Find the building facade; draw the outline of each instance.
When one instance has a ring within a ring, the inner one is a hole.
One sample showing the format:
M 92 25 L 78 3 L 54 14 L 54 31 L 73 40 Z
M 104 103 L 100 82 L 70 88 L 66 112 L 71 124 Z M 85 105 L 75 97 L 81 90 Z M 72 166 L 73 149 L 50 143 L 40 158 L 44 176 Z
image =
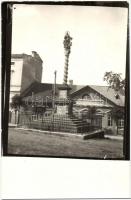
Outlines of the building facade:
M 73 110 L 72 114 L 78 118 L 79 119 L 81 119 L 89 125 L 94 127 L 106 130 L 109 134 L 123 134 L 124 128 L 124 110 L 125 104 L 124 95 L 120 93 L 116 95 L 115 91 L 107 86 L 95 86 L 89 85 L 85 86 L 75 85 L 70 85 L 71 88 L 69 97 L 73 102 Z M 28 88 L 24 91 L 22 95 L 23 97 L 23 101 L 28 102 L 28 106 L 33 104 L 35 108 L 39 107 L 43 107 L 44 109 L 44 113 L 48 112 L 48 108 L 53 110 L 53 104 L 52 106 L 53 98 L 53 89 L 54 85 L 53 84 L 45 83 L 41 83 L 35 82 Z M 59 95 L 59 88 L 62 84 L 56 84 L 56 90 L 55 101 L 57 105 L 59 104 L 64 107 L 66 104 L 66 102 L 64 106 L 64 102 L 61 103 L 61 99 Z M 60 108 L 56 105 L 56 109 Z M 61 114 L 62 116 L 62 111 Z
M 16 95 L 16 94 L 20 95 L 24 90 L 30 86 L 30 84 L 36 81 L 39 82 L 41 82 L 42 76 L 42 63 L 43 63 L 40 57 L 37 53 L 38 52 L 33 51 L 32 54 L 33 55 L 21 54 L 12 54 L 11 57 L 11 73 L 10 90 L 10 103 L 12 98 L 12 97 Z
M 21 93 L 29 87 L 32 83 L 36 81 L 40 83 L 41 83 L 42 75 L 42 70 L 43 72 L 42 66 L 43 62 L 39 55 L 34 51 L 32 51 L 32 55 L 22 54 L 12 54 L 11 56 L 11 60 L 10 79 L 10 97 L 9 99 L 10 103 L 9 110 L 9 122 L 14 124 L 15 122 L 16 124 L 17 119 L 16 115 L 18 115 L 17 111 L 11 108 L 12 98 L 16 95 L 21 95 Z
M 78 115 L 84 115 L 85 118 L 89 119 L 89 117 L 88 113 L 89 113 L 92 108 L 92 112 L 94 112 L 94 116 L 92 119 L 92 125 L 104 129 L 109 133 L 118 134 L 123 134 L 124 128 L 124 112 L 125 102 L 124 95 L 120 93 L 119 94 L 117 93 L 112 89 L 107 86 L 99 86 L 89 85 L 84 87 L 83 87 L 79 90 L 77 90 L 71 94 L 72 98 L 75 99 L 76 103 L 74 107 L 76 112 L 78 112 Z

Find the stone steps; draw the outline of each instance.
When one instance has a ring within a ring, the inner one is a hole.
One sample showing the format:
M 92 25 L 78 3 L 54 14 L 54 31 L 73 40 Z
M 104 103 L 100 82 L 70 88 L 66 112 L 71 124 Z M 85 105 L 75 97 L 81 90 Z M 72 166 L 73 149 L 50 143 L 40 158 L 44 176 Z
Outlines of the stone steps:
M 54 116 L 50 115 L 51 116 L 46 116 L 40 117 L 40 116 L 33 118 L 30 116 L 26 117 L 23 121 L 21 119 L 21 124 L 18 126 L 21 126 L 26 125 L 27 127 L 50 131 L 68 132 L 75 133 L 85 133 L 89 131 L 90 129 L 89 125 L 81 119 L 79 119 L 73 116 L 65 115 L 58 115 L 54 114 Z
M 30 126 L 34 128 L 39 128 L 43 130 L 49 130 L 65 132 L 70 132 L 74 133 L 83 132 L 83 133 L 88 131 L 88 126 L 86 122 L 84 122 L 80 119 L 74 118 L 76 117 L 72 117 L 65 115 L 66 116 L 60 115 L 53 115 L 55 116 L 51 116 L 45 117 L 44 115 L 43 119 L 42 119 L 38 121 L 35 120 L 31 122 Z

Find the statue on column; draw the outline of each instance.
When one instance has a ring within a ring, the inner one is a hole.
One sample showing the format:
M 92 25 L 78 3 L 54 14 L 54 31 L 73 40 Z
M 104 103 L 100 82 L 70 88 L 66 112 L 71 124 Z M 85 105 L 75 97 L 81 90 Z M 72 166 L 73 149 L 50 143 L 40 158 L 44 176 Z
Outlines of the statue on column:
M 68 69 L 69 57 L 71 50 L 72 42 L 72 38 L 69 34 L 69 32 L 66 32 L 65 36 L 64 37 L 64 41 L 63 41 L 65 52 L 65 62 L 64 73 L 64 77 L 63 84 L 66 85 L 67 85 L 68 73 Z
M 60 109 L 62 109 L 62 113 L 65 115 L 66 114 L 71 114 L 72 112 L 72 102 L 70 98 L 69 97 L 69 92 L 71 89 L 70 85 L 69 87 L 67 83 L 68 75 L 68 69 L 69 57 L 71 50 L 72 43 L 72 39 L 69 34 L 69 32 L 65 32 L 67 33 L 65 34 L 63 43 L 65 52 L 65 58 L 64 75 L 63 83 L 59 88 L 59 99 L 61 100 L 60 102 L 56 102 L 57 106 L 57 113 L 59 114 Z

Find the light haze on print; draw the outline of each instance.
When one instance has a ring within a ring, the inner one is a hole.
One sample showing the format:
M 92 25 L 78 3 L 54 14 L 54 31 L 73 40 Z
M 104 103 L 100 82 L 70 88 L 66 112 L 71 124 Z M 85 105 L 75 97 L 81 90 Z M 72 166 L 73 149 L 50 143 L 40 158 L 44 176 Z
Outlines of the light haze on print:
M 107 71 L 112 71 L 118 73 L 122 73 L 122 77 L 125 78 L 126 54 L 127 24 L 127 8 L 111 7 L 73 6 L 69 6 L 27 5 L 14 5 L 13 14 L 12 46 L 12 53 L 26 53 L 30 54 L 32 50 L 37 51 L 43 60 L 43 73 L 42 82 L 51 83 L 54 77 L 54 71 L 57 70 L 57 83 L 62 83 L 63 77 L 64 61 L 63 36 L 68 30 L 73 38 L 69 66 L 69 75 L 68 79 L 73 81 L 74 84 L 81 84 L 103 85 L 107 84 L 103 80 L 104 73 Z
M 26 5 L 14 5 L 13 10 L 13 28 L 12 37 L 11 72 L 10 91 L 9 116 L 8 153 L 20 155 L 33 155 L 67 157 L 72 157 L 110 159 L 126 159 L 126 154 L 124 144 L 125 134 L 128 134 L 128 130 L 125 126 L 125 117 L 126 113 L 125 104 L 125 83 L 127 27 L 127 8 L 111 7 L 70 6 L 50 5 Z

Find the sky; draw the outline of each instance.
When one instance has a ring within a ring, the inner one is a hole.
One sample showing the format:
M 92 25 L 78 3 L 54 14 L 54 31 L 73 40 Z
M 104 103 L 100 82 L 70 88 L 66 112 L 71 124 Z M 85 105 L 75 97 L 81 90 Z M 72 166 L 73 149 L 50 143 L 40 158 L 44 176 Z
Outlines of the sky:
M 53 83 L 55 69 L 57 72 L 57 83 L 63 83 L 64 65 L 65 59 L 63 43 L 65 32 L 69 31 L 71 37 L 73 38 L 72 42 L 71 53 L 69 59 L 69 63 L 68 80 L 73 80 L 73 84 L 86 85 L 107 85 L 103 80 L 104 73 L 107 71 L 112 71 L 116 73 L 122 73 L 123 79 L 125 75 L 126 59 L 126 50 L 127 28 L 127 8 L 113 7 L 74 6 L 54 5 L 30 5 L 18 4 L 14 6 L 13 12 L 12 33 L 12 53 L 22 53 L 31 54 L 31 51 L 37 51 L 43 61 L 43 66 L 42 83 Z

